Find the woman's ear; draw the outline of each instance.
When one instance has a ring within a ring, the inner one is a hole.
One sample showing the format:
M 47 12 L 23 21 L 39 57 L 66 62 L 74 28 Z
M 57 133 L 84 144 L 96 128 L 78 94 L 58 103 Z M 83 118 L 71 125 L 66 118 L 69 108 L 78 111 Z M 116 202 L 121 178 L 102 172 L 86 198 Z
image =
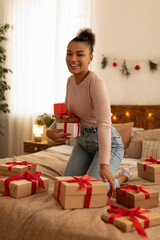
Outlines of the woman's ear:
M 92 62 L 93 58 L 93 54 L 90 54 L 88 65 L 89 64 Z

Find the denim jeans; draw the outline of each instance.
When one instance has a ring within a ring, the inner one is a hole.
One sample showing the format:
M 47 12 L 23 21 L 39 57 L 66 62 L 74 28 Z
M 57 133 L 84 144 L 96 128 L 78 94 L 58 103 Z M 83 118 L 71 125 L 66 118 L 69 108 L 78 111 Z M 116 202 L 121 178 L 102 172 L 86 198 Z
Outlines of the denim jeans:
M 81 176 L 85 174 L 88 174 L 93 177 L 99 180 L 103 181 L 99 174 L 100 165 L 99 154 L 98 138 L 97 131 L 97 126 L 90 128 L 83 128 L 82 126 L 81 132 L 81 136 L 77 137 L 76 141 L 74 145 L 73 150 L 65 169 L 63 173 L 63 176 Z M 112 126 L 111 129 L 111 144 L 110 165 L 110 170 L 114 176 L 116 172 L 121 163 L 123 157 L 124 151 L 124 147 L 122 141 L 122 140 L 116 129 Z M 121 185 L 118 178 L 115 178 L 115 188 Z M 108 192 L 110 188 L 110 187 L 108 182 L 105 183 L 108 185 Z

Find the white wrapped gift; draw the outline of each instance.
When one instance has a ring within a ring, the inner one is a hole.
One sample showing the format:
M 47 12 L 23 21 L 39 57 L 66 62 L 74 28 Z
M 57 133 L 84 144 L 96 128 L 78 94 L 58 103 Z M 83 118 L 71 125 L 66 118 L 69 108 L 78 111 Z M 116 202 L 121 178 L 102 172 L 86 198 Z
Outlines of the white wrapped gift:
M 80 135 L 80 125 L 79 121 L 78 123 L 71 123 L 65 122 L 67 123 L 56 123 L 56 129 L 64 129 L 64 133 L 70 133 L 71 135 L 67 137 L 76 137 Z

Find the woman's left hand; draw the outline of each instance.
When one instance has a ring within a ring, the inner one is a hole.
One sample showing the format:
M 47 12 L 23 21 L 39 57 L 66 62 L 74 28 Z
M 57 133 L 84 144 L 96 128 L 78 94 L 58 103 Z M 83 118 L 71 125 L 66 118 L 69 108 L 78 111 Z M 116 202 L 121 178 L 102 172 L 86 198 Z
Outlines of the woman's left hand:
M 111 171 L 110 172 L 109 165 L 107 164 L 100 164 L 100 169 L 99 173 L 104 182 L 109 182 L 110 186 L 110 189 L 108 193 L 108 197 L 110 198 L 113 192 L 114 195 L 115 193 L 115 178 Z

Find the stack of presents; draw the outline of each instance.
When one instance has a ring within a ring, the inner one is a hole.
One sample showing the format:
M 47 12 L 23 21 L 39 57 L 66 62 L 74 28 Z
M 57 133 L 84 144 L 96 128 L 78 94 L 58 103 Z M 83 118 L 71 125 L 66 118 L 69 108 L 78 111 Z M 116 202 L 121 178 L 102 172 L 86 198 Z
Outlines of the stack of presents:
M 147 237 L 144 228 L 155 226 L 160 224 L 160 214 L 148 209 L 158 207 L 158 201 L 159 193 L 151 188 L 139 185 L 127 185 L 116 188 L 116 201 L 118 205 L 113 204 L 112 200 L 108 201 L 109 209 L 107 206 L 107 211 L 102 216 L 103 221 L 113 224 L 122 230 L 127 232 L 136 230 L 142 236 Z M 55 177 L 54 184 L 54 197 L 64 209 L 89 208 L 94 208 L 105 207 L 107 204 L 107 186 L 105 183 L 93 178 L 87 174 L 83 176 Z M 49 186 L 49 179 L 45 177 L 40 177 L 41 173 L 36 171 L 37 164 L 25 162 L 8 162 L 8 163 L 0 165 L 0 175 L 11 176 L 9 177 L 4 177 L 0 178 L 0 192 L 4 193 L 3 196 L 10 195 L 11 197 L 18 198 L 45 191 L 47 191 Z M 66 132 L 71 133 L 71 131 L 74 137 L 79 135 L 79 119 L 71 114 L 66 112 L 65 108 L 65 104 L 54 104 L 54 110 L 57 127 L 63 129 L 65 124 Z M 138 175 L 142 178 L 148 179 L 149 181 L 156 182 L 160 181 L 160 160 L 156 160 L 151 157 L 148 159 L 137 163 Z M 125 207 L 118 207 L 119 204 L 123 205 Z

